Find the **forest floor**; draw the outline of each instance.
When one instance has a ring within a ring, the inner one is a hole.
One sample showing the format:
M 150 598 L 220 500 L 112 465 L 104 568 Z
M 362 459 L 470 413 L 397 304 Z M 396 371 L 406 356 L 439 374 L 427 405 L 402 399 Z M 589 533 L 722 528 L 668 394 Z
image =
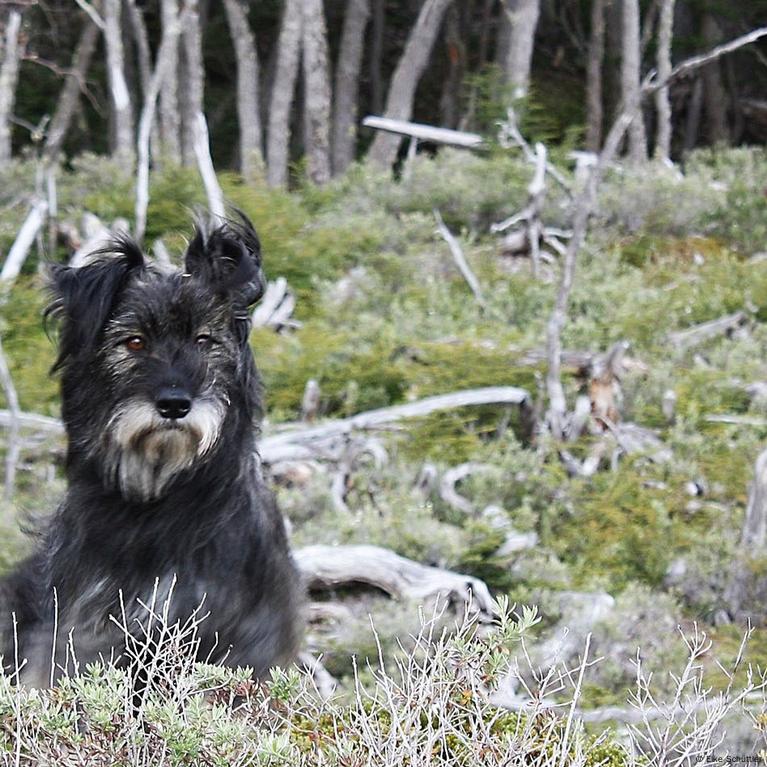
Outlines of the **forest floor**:
M 602 441 L 609 445 L 596 473 L 573 477 L 552 439 L 530 434 L 517 412 L 505 406 L 466 407 L 398 424 L 398 429 L 375 434 L 376 455 L 358 453 L 348 468 L 341 504 L 332 487 L 337 468 L 319 457 L 275 476 L 280 506 L 291 522 L 293 545 L 369 543 L 387 547 L 408 558 L 482 578 L 494 592 L 519 605 L 536 605 L 542 620 L 528 629 L 530 647 L 543 646 L 569 624 L 573 631 L 564 662 L 577 661 L 589 633 L 592 657 L 603 657 L 585 674 L 580 708 L 624 707 L 636 680 L 637 647 L 658 695 L 672 695 L 689 650 L 680 635 L 703 629 L 712 642 L 699 659 L 712 690 L 724 690 L 730 682 L 724 670 L 735 662 L 748 618 L 755 627 L 735 680 L 745 684 L 747 668 L 767 665 L 767 553 L 742 550 L 741 531 L 754 462 L 767 437 L 767 152 L 743 149 L 693 154 L 681 171 L 652 165 L 610 171 L 600 191 L 599 208 L 579 260 L 562 346 L 568 352 L 602 354 L 624 340 L 630 345 L 617 377 L 616 418 L 652 430 L 660 441 L 647 450 L 626 450 L 595 425 L 565 449 L 579 463 Z M 557 290 L 559 265 L 555 257 L 533 278 L 528 257 L 503 254 L 502 238 L 489 227 L 524 208 L 533 168 L 511 151 L 482 156 L 445 151 L 435 159 L 420 155 L 398 183 L 363 167 L 322 189 L 301 186 L 288 194 L 244 185 L 232 175 L 220 177 L 227 197 L 253 220 L 261 236 L 267 276 L 284 277 L 296 299 L 294 328 L 255 328 L 251 341 L 266 391 L 265 437 L 285 422 L 299 420 L 307 380 L 319 383 L 319 422 L 456 390 L 502 385 L 524 387 L 542 408 L 546 325 Z M 365 660 L 404 655 L 420 622 L 417 606 L 355 587 L 320 597 L 343 605 L 343 619 L 312 627 L 312 648 L 347 692 L 353 689 L 353 655 L 362 679 L 375 678 Z M 54 352 L 40 322 L 44 299 L 39 257 L 30 259 L 2 308 L 3 341 L 23 411 L 58 416 L 57 384 L 48 374 Z M 7 569 L 27 545 L 17 526 L 22 513 L 45 513 L 62 491 L 60 443 L 26 444 L 15 499 L 4 507 L 0 566 Z M 60 218 L 77 223 L 86 209 L 107 223 L 132 214 L 131 183 L 103 158 L 82 157 L 59 180 Z M 151 192 L 148 244 L 161 237 L 174 258 L 182 252 L 193 207 L 204 204 L 204 192 L 191 170 L 169 169 L 156 175 Z M 7 251 L 25 212 L 14 200 L 35 184 L 32 161 L 0 169 L 1 250 Z M 485 297 L 480 307 L 436 229 L 435 208 L 458 240 Z M 565 230 L 569 224 L 568 196 L 550 181 L 542 223 Z M 678 332 L 741 312 L 728 331 L 688 342 Z M 571 409 L 590 382 L 565 356 L 564 383 Z M 743 728 L 733 727 L 732 753 L 752 753 L 757 733 L 743 712 Z M 451 468 L 470 463 L 458 485 L 459 505 L 440 482 Z M 730 574 L 744 569 L 749 573 L 733 606 Z

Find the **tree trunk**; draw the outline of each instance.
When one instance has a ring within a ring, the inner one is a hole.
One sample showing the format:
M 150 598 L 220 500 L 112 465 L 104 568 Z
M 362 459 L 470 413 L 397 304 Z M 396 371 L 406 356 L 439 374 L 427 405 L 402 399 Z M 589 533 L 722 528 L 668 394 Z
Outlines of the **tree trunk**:
M 255 40 L 248 21 L 248 6 L 240 0 L 224 0 L 224 6 L 237 60 L 237 103 L 239 131 L 240 172 L 246 180 L 252 182 L 257 176 L 263 164 L 262 145 L 262 132 L 259 103 L 259 63 Z
M 767 543 L 767 449 L 757 456 L 754 468 L 754 477 L 749 492 L 747 507 L 741 532 L 740 545 L 751 553 L 764 550 Z
M 687 114 L 685 123 L 684 146 L 685 151 L 692 150 L 697 144 L 700 127 L 700 123 L 703 101 L 703 77 L 695 77 L 687 109 Z
M 348 0 L 336 67 L 335 82 L 332 139 L 332 168 L 335 175 L 343 173 L 354 159 L 357 133 L 357 103 L 359 87 L 359 79 L 365 35 L 365 31 L 370 13 L 370 0 Z
M 184 84 L 183 97 L 182 130 L 182 160 L 185 165 L 192 166 L 196 164 L 195 145 L 198 122 L 198 115 L 203 113 L 204 76 L 201 31 L 198 0 L 188 0 L 186 7 L 188 11 L 183 31 L 183 80 Z
M 268 181 L 271 186 L 282 187 L 287 186 L 288 174 L 288 155 L 291 109 L 297 77 L 301 45 L 302 23 L 302 0 L 286 0 L 278 42 L 278 52 L 270 102 L 268 135 L 267 144 Z
M 22 18 L 20 11 L 12 7 L 9 12 L 6 20 L 0 68 L 0 163 L 8 162 L 11 158 L 12 149 L 10 120 L 13 114 L 18 77 L 19 63 L 23 53 L 23 45 L 19 36 Z
M 445 13 L 453 0 L 425 0 L 415 25 L 410 34 L 403 54 L 393 74 L 384 115 L 388 119 L 411 120 L 416 87 L 427 65 Z M 388 169 L 395 160 L 401 140 L 400 136 L 379 132 L 374 140 L 369 153 L 369 160 Z
M 674 0 L 662 0 L 658 31 L 657 77 L 660 82 L 666 81 L 671 73 L 671 49 L 673 34 Z M 669 97 L 669 88 L 666 86 L 659 89 L 656 94 L 657 124 L 655 152 L 655 159 L 668 160 L 670 155 L 672 131 L 671 114 L 671 107 Z
M 622 92 L 625 108 L 633 112 L 640 103 L 641 56 L 640 51 L 640 13 L 638 0 L 622 0 L 622 31 L 623 35 L 622 80 Z M 632 161 L 639 162 L 646 160 L 647 156 L 646 140 L 643 117 L 640 110 L 629 127 L 628 154 Z
M 127 170 L 132 169 L 134 153 L 134 121 L 131 100 L 125 74 L 125 63 L 121 23 L 121 0 L 104 0 L 103 8 L 104 16 L 104 30 L 109 88 L 111 98 L 114 133 L 113 153 L 120 165 Z
M 54 162 L 61 150 L 62 145 L 78 105 L 80 93 L 86 77 L 98 41 L 100 29 L 87 17 L 84 21 L 84 27 L 77 45 L 67 77 L 60 93 L 56 108 L 49 126 L 44 147 L 44 153 L 46 160 L 49 164 Z
M 384 107 L 384 90 L 382 72 L 383 49 L 384 45 L 385 15 L 384 0 L 372 0 L 373 5 L 372 12 L 372 23 L 369 62 L 369 71 L 371 95 L 370 112 L 376 115 L 380 115 Z
M 591 12 L 591 28 L 588 52 L 586 93 L 587 113 L 586 148 L 592 152 L 598 152 L 601 146 L 603 115 L 602 88 L 602 65 L 604 57 L 605 31 L 605 0 L 593 0 Z
M 178 36 L 168 53 L 168 65 L 162 83 L 160 97 L 159 118 L 162 153 L 171 162 L 177 163 L 181 162 L 181 151 L 180 140 L 181 120 L 179 108 L 179 51 Z M 178 14 L 178 0 L 160 0 L 162 27 L 163 31 L 169 28 Z
M 460 116 L 461 88 L 466 62 L 466 48 L 461 33 L 461 28 L 466 29 L 468 24 L 462 25 L 458 8 L 454 6 L 449 9 L 445 22 L 445 42 L 448 61 L 448 72 L 444 79 L 440 101 L 441 125 L 451 129 L 457 129 Z
M 702 71 L 706 133 L 708 141 L 712 144 L 729 142 L 729 131 L 727 121 L 728 97 L 723 82 L 719 59 L 717 59 L 704 67 Z M 708 47 L 712 47 L 721 42 L 721 32 L 715 19 L 710 13 L 706 13 L 703 18 L 702 25 L 702 35 Z
M 540 12 L 540 0 L 503 0 L 502 10 L 510 22 L 510 35 L 508 52 L 504 64 L 504 71 L 507 84 L 511 87 L 511 94 L 513 99 L 524 97 L 527 93 L 529 86 L 533 49 L 536 29 Z
M 330 122 L 331 98 L 327 33 L 322 0 L 303 0 L 303 59 L 305 103 L 305 138 L 308 176 L 315 184 L 325 184 L 331 177 L 330 160 Z

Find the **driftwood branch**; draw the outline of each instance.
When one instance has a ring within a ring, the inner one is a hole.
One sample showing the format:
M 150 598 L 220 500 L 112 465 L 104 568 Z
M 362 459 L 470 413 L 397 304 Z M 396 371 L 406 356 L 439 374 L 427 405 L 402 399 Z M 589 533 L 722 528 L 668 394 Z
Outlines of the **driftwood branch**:
M 369 411 L 347 418 L 330 421 L 315 426 L 291 425 L 283 428 L 280 432 L 262 439 L 260 447 L 263 460 L 269 464 L 271 453 L 279 454 L 282 449 L 291 446 L 301 446 L 338 437 L 358 431 L 372 430 L 390 425 L 406 419 L 427 416 L 435 412 L 469 406 L 496 404 L 518 405 L 523 408 L 529 408 L 531 401 L 530 394 L 524 389 L 508 386 L 504 387 L 490 387 L 460 391 L 431 397 L 400 405 Z
M 220 220 L 225 219 L 226 215 L 223 192 L 217 179 L 210 151 L 209 135 L 206 118 L 202 112 L 198 112 L 195 117 L 194 132 L 194 151 L 200 173 L 208 200 L 208 205 L 211 215 Z
M 477 578 L 434 567 L 426 566 L 401 556 L 388 549 L 367 545 L 334 546 L 312 545 L 294 551 L 295 560 L 308 588 L 318 590 L 332 588 L 353 583 L 367 584 L 380 589 L 396 599 L 422 600 L 431 597 L 440 597 L 459 600 L 471 605 L 473 610 L 489 615 L 493 615 L 493 600 L 485 583 Z
M 744 312 L 739 311 L 732 314 L 678 331 L 670 333 L 668 337 L 669 342 L 678 350 L 682 351 L 722 335 L 728 334 L 744 324 L 748 318 Z
M 387 132 L 411 137 L 417 141 L 426 141 L 463 148 L 480 148 L 485 144 L 481 135 L 422 124 L 388 118 L 373 116 L 368 116 L 362 120 L 363 126 Z
M 20 409 L 16 390 L 7 360 L 0 340 L 0 382 L 9 407 L 9 424 L 5 465 L 4 500 L 9 501 L 14 496 L 16 470 L 20 451 L 19 434 Z
M 443 475 L 439 484 L 439 495 L 446 504 L 464 514 L 473 514 L 475 510 L 473 504 L 466 498 L 457 492 L 456 485 L 472 474 L 489 470 L 488 465 L 470 462 L 457 465 L 447 470 Z
M 437 223 L 438 231 L 447 244 L 458 268 L 471 290 L 480 308 L 484 310 L 487 306 L 481 288 L 477 279 L 466 260 L 461 247 L 457 240 L 445 224 L 439 211 L 434 208 L 433 213 Z
M 38 234 L 43 226 L 48 209 L 48 202 L 43 199 L 36 199 L 32 204 L 25 220 L 7 256 L 0 274 L 0 282 L 11 283 L 17 278 L 29 252 Z

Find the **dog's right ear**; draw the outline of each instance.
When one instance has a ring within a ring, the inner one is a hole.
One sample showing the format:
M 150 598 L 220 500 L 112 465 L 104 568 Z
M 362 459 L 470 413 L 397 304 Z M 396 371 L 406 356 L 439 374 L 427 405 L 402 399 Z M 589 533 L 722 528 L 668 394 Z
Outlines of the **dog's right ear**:
M 54 298 L 45 311 L 45 320 L 55 319 L 61 323 L 59 355 L 54 367 L 58 369 L 67 357 L 79 355 L 81 351 L 92 349 L 130 275 L 145 265 L 144 257 L 139 247 L 126 237 L 115 240 L 111 245 L 93 254 L 85 265 L 76 267 L 54 264 L 49 269 L 49 290 Z

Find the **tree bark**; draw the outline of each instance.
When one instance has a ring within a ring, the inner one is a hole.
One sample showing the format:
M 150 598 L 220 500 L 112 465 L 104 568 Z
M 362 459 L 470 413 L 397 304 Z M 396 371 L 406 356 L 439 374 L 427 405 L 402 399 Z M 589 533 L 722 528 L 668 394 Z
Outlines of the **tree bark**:
M 181 162 L 181 145 L 180 140 L 181 120 L 179 108 L 179 50 L 178 35 L 168 54 L 168 64 L 161 87 L 159 114 L 160 132 L 162 153 L 169 161 L 177 163 Z M 169 28 L 178 14 L 178 0 L 160 0 L 161 18 L 163 31 Z
M 305 140 L 308 176 L 316 184 L 323 184 L 329 181 L 331 176 L 330 155 L 330 122 L 331 98 L 327 33 L 322 0 L 303 0 L 303 21 L 302 25 L 305 110 Z
M 122 36 L 120 0 L 104 0 L 103 8 L 104 18 L 104 36 L 106 51 L 108 78 L 111 100 L 114 131 L 113 154 L 123 168 L 129 171 L 132 167 L 134 155 L 134 119 L 130 95 L 125 74 L 125 60 Z
M 510 33 L 509 46 L 504 67 L 506 82 L 511 88 L 513 100 L 523 97 L 527 94 L 529 86 L 534 41 L 540 10 L 540 0 L 503 0 L 502 10 L 510 21 Z
M 409 36 L 404 52 L 394 72 L 389 91 L 384 116 L 391 119 L 411 120 L 415 93 L 419 81 L 427 65 L 445 13 L 453 0 L 425 0 L 415 25 Z M 401 141 L 400 137 L 381 132 L 375 138 L 368 155 L 370 160 L 376 164 L 388 168 L 393 164 Z
M 752 553 L 763 551 L 767 542 L 767 449 L 757 456 L 754 468 L 754 478 L 749 491 L 747 507 L 741 533 L 741 546 L 747 549 Z
M 224 0 L 224 6 L 237 60 L 237 104 L 239 131 L 240 170 L 243 177 L 250 182 L 254 181 L 263 165 L 262 144 L 262 131 L 259 102 L 259 62 L 255 40 L 248 21 L 248 6 L 240 0 Z
M 712 144 L 729 142 L 729 130 L 727 122 L 728 98 L 724 85 L 719 61 L 715 60 L 703 68 L 702 75 L 704 86 L 703 94 L 704 98 L 705 125 L 708 141 Z M 703 18 L 702 25 L 702 35 L 708 47 L 718 44 L 721 39 L 721 32 L 715 19 L 710 13 L 706 13 Z
M 598 152 L 601 146 L 603 113 L 602 90 L 602 65 L 604 57 L 605 31 L 605 0 L 593 0 L 591 15 L 591 28 L 588 52 L 586 93 L 587 113 L 586 148 L 592 152 Z
M 23 44 L 20 39 L 20 33 L 22 16 L 20 11 L 12 7 L 9 12 L 6 20 L 0 68 L 0 163 L 8 162 L 11 158 L 12 149 L 10 120 L 13 114 L 18 76 L 19 65 L 23 52 Z
M 621 73 L 623 101 L 626 109 L 634 113 L 640 104 L 641 55 L 640 50 L 640 13 L 638 0 L 622 0 L 622 18 L 623 52 Z M 631 160 L 635 162 L 640 162 L 647 159 L 646 139 L 643 118 L 641 110 L 632 121 L 629 128 L 628 153 Z
M 302 0 L 286 0 L 278 42 L 277 60 L 270 102 L 267 148 L 268 181 L 271 186 L 282 187 L 287 186 L 288 174 L 288 155 L 291 107 L 293 100 L 297 77 L 301 45 L 302 25 Z
M 87 17 L 84 21 L 84 27 L 74 53 L 71 66 L 59 96 L 56 108 L 48 129 L 44 149 L 44 155 L 47 163 L 54 163 L 61 150 L 65 137 L 73 118 L 79 102 L 79 98 L 99 37 L 100 29 Z
M 183 92 L 182 133 L 182 160 L 185 165 L 192 166 L 196 164 L 195 145 L 198 127 L 198 115 L 203 114 L 204 76 L 202 46 L 202 36 L 200 24 L 198 0 L 188 0 L 187 5 L 188 12 L 183 31 L 183 78 L 185 85 Z
M 673 21 L 675 0 L 662 0 L 660 12 L 658 31 L 657 76 L 661 82 L 667 80 L 671 73 L 671 48 L 673 36 Z M 659 89 L 656 94 L 657 123 L 656 140 L 654 155 L 656 159 L 668 160 L 670 155 L 672 131 L 671 110 L 668 85 Z
M 343 173 L 354 159 L 357 133 L 357 105 L 359 86 L 359 79 L 366 28 L 370 14 L 370 0 L 348 0 L 336 68 L 332 136 L 332 170 L 335 175 Z
M 466 28 L 466 24 L 462 25 L 458 8 L 454 5 L 448 11 L 444 26 L 444 32 L 446 51 L 448 59 L 448 72 L 444 79 L 440 101 L 441 124 L 447 128 L 454 129 L 458 127 L 460 116 L 461 88 L 466 64 L 466 46 L 462 37 L 461 30 Z
M 384 45 L 385 15 L 384 0 L 372 0 L 373 5 L 372 12 L 372 21 L 369 62 L 369 72 L 371 93 L 370 110 L 372 114 L 379 115 L 384 109 L 384 90 L 382 72 L 383 49 Z

